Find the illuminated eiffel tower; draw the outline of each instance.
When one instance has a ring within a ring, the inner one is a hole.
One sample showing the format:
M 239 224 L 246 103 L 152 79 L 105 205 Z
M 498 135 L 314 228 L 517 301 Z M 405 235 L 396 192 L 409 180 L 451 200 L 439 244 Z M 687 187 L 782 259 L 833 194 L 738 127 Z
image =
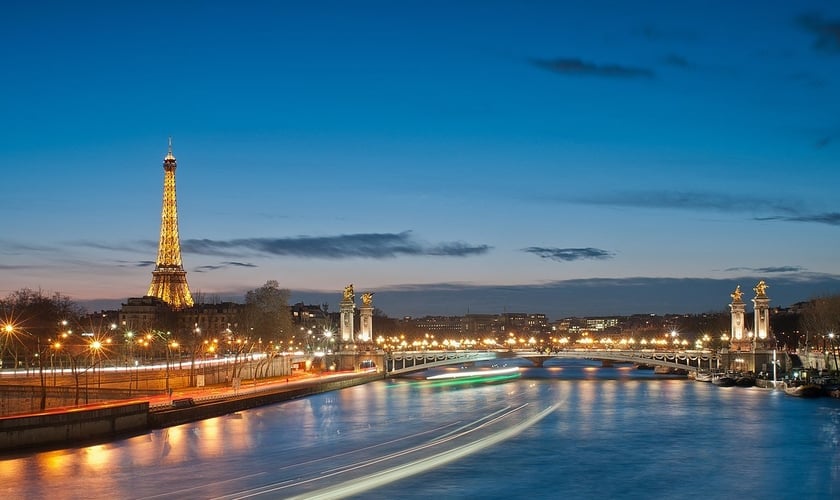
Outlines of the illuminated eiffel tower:
M 182 263 L 178 227 L 175 178 L 176 160 L 172 152 L 172 142 L 170 137 L 168 152 L 164 160 L 163 167 L 165 172 L 160 236 L 158 256 L 150 287 L 146 295 L 159 298 L 176 310 L 191 307 L 193 303 L 193 299 L 190 293 Z

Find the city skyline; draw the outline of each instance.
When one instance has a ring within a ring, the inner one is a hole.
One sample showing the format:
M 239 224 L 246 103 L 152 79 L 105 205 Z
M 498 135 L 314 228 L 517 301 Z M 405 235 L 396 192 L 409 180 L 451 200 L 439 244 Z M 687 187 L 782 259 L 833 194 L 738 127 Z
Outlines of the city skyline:
M 223 2 L 114 4 L 17 3 L 0 22 L 0 37 L 15 77 L 0 81 L 0 104 L 9 118 L 0 127 L 0 156 L 4 164 L 3 232 L 0 236 L 0 296 L 24 287 L 61 293 L 94 309 L 110 309 L 145 292 L 154 269 L 160 223 L 162 164 L 170 136 L 177 161 L 178 209 L 183 263 L 193 295 L 211 300 L 241 300 L 245 292 L 273 279 L 292 291 L 291 302 L 326 303 L 336 312 L 344 285 L 376 293 L 374 305 L 392 317 L 541 311 L 550 317 L 720 311 L 737 284 L 748 293 L 759 280 L 767 280 L 772 306 L 783 306 L 840 290 L 838 183 L 840 152 L 840 5 L 814 0 L 793 5 L 789 2 L 591 2 L 581 6 L 543 2 L 315 2 L 304 5 L 264 2 L 235 6 Z

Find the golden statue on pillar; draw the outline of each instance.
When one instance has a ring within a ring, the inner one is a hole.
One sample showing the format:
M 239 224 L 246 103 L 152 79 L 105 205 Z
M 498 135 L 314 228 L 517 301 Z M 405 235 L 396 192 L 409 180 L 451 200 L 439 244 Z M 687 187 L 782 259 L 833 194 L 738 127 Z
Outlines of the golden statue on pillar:
M 362 295 L 361 299 L 364 306 L 370 307 L 372 304 L 372 298 L 374 294 L 375 293 L 367 292 L 363 294 Z
M 344 301 L 353 302 L 355 297 L 354 292 L 353 285 L 352 283 L 350 284 L 344 288 L 343 295 L 343 299 Z
M 740 285 L 737 285 L 735 290 L 730 295 L 733 301 L 733 303 L 737 303 L 742 302 L 742 297 L 743 293 L 740 289 Z
M 762 298 L 766 297 L 766 290 L 768 287 L 764 280 L 761 280 L 754 288 L 755 293 L 757 298 Z

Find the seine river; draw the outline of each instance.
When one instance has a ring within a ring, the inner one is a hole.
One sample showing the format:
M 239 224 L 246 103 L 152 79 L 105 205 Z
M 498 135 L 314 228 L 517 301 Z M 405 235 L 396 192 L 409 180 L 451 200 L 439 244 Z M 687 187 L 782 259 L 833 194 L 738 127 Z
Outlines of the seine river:
M 112 443 L 5 459 L 0 464 L 0 498 L 8 498 L 304 498 L 703 498 L 740 499 L 840 498 L 840 400 L 826 398 L 807 400 L 757 388 L 721 388 L 680 378 L 667 378 L 627 366 L 605 369 L 593 363 L 565 361 L 550 368 L 525 370 L 527 377 L 490 385 L 452 385 L 428 381 L 398 380 L 383 381 L 162 430 Z

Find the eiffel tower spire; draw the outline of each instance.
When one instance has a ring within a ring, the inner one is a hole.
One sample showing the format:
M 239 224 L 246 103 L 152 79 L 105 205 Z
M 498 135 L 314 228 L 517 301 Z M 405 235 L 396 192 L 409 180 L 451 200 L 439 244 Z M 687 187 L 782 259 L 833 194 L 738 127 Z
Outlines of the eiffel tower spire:
M 169 304 L 175 310 L 193 306 L 193 300 L 186 279 L 186 274 L 182 265 L 178 227 L 175 180 L 176 160 L 172 152 L 172 141 L 170 136 L 169 141 L 169 148 L 163 164 L 164 172 L 164 186 L 160 236 L 158 256 L 150 287 L 146 295 L 157 297 Z

